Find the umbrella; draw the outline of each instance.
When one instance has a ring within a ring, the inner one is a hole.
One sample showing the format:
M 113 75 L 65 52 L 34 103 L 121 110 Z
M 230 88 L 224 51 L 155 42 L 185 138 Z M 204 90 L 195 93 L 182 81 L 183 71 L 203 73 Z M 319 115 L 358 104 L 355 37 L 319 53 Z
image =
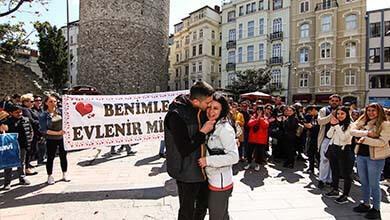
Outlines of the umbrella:
M 270 100 L 272 99 L 272 96 L 268 94 L 262 92 L 256 91 L 257 92 L 253 92 L 242 94 L 241 93 L 240 98 L 243 98 L 253 100 L 261 99 Z

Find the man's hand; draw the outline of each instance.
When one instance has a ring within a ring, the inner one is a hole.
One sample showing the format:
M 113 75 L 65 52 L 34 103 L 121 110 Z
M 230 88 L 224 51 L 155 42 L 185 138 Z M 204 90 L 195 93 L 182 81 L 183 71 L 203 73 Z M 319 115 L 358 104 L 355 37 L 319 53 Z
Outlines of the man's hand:
M 8 126 L 4 124 L 1 124 L 0 127 L 0 132 L 4 132 L 8 131 Z
M 314 126 L 310 123 L 304 123 L 304 127 L 310 129 Z
M 206 167 L 207 165 L 206 158 L 204 157 L 200 158 L 198 161 L 198 165 L 202 168 Z
M 214 125 L 216 121 L 214 120 L 212 121 L 207 121 L 200 130 L 200 132 L 205 133 L 203 134 L 207 134 L 214 129 Z

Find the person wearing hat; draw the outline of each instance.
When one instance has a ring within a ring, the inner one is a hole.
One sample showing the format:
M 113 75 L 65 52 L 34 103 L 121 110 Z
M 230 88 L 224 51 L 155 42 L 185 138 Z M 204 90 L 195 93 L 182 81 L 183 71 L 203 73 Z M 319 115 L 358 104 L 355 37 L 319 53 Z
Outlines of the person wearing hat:
M 305 120 L 304 125 L 307 130 L 308 128 L 308 139 L 307 137 L 308 145 L 308 151 L 307 149 L 309 160 L 309 167 L 306 172 L 311 174 L 314 175 L 315 162 L 315 158 L 319 159 L 317 143 L 318 135 L 320 127 L 320 126 L 317 121 L 318 117 L 318 112 L 321 107 L 314 105 L 310 105 L 306 107 L 306 113 L 311 117 L 305 117 Z
M 4 123 L 6 124 L 8 128 L 7 132 L 12 133 L 18 133 L 18 141 L 20 149 L 20 156 L 21 166 L 17 168 L 19 179 L 21 185 L 29 185 L 30 181 L 26 179 L 26 177 L 23 169 L 25 164 L 26 153 L 27 149 L 31 147 L 33 136 L 33 130 L 28 118 L 22 116 L 22 107 L 18 105 L 13 105 L 8 107 L 7 111 L 8 111 L 10 116 L 6 119 Z M 8 168 L 4 170 L 4 189 L 9 191 L 12 177 L 12 168 Z

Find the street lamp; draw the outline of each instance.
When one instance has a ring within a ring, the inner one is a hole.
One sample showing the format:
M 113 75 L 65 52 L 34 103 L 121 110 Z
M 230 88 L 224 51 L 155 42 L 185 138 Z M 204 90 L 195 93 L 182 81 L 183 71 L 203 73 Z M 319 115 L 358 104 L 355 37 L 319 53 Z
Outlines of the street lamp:
M 67 8 L 67 59 L 68 75 L 68 87 L 70 91 L 71 83 L 71 71 L 70 60 L 71 56 L 70 51 L 70 36 L 69 29 L 70 31 L 69 22 L 69 0 L 66 0 Z

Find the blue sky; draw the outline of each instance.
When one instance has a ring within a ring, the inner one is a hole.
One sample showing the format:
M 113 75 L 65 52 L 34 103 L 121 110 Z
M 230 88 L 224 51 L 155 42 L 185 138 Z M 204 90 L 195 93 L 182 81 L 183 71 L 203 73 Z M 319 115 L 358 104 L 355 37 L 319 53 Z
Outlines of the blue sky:
M 33 30 L 31 22 L 39 20 L 40 21 L 48 21 L 58 27 L 65 26 L 66 24 L 66 0 L 49 0 L 50 2 L 46 9 L 38 4 L 31 4 L 31 9 L 29 4 L 25 3 L 18 12 L 13 13 L 14 18 L 10 16 L 0 18 L 0 23 L 15 22 L 21 21 L 25 22 L 27 33 Z M 212 7 L 215 5 L 220 5 L 223 0 L 170 0 L 171 4 L 170 11 L 170 33 L 173 33 L 173 25 L 179 22 L 191 12 L 206 5 L 210 5 Z M 367 0 L 367 10 L 373 10 L 383 8 L 390 8 L 390 0 Z M 70 14 L 70 21 L 79 20 L 79 0 L 69 0 Z M 38 16 L 24 11 L 38 11 L 42 14 Z M 32 36 L 32 40 L 36 40 L 36 38 Z M 4 7 L 0 7 L 3 12 Z

